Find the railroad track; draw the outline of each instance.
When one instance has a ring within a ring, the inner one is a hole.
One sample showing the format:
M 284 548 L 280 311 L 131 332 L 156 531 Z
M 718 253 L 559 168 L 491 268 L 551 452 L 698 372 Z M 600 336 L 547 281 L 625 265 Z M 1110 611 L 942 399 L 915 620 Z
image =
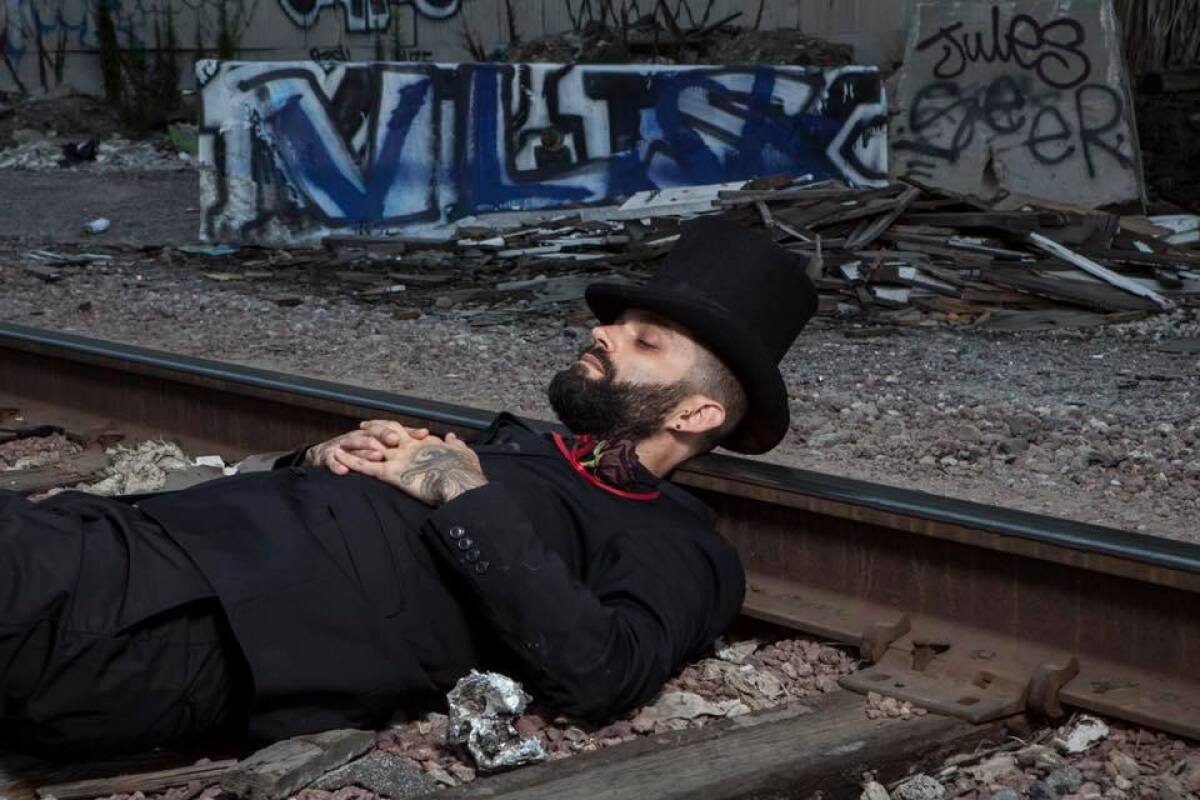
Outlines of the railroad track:
M 911 701 L 940 715 L 867 747 L 880 761 L 915 759 L 953 741 L 960 743 L 1027 714 L 1056 717 L 1068 707 L 1089 710 L 1197 740 L 1200 734 L 1200 546 L 725 456 L 712 454 L 690 462 L 673 476 L 717 510 L 720 530 L 740 551 L 749 576 L 744 615 L 859 648 L 871 665 L 842 680 L 845 689 L 862 693 L 872 690 Z M 163 435 L 229 455 L 291 448 L 348 430 L 364 418 L 384 416 L 469 438 L 487 425 L 492 414 L 464 407 L 12 325 L 0 325 L 0 405 L 20 406 L 29 418 L 81 428 L 109 421 L 144 436 Z M 620 758 L 636 756 L 644 766 L 685 751 L 715 767 L 733 746 L 741 758 L 756 748 L 776 751 L 815 723 L 795 710 L 768 724 L 738 723 L 736 733 L 681 732 L 663 753 L 640 741 L 624 755 L 598 754 L 586 776 L 579 766 L 560 766 L 549 784 L 522 769 L 487 790 L 490 797 L 509 784 L 523 796 L 567 796 L 612 768 L 622 775 L 630 766 Z M 873 733 L 852 723 L 848 699 L 837 696 L 817 702 L 828 719 L 841 719 L 826 733 L 853 739 L 861 752 Z M 717 791 L 703 783 L 706 796 L 741 796 Z M 794 769 L 771 780 L 800 780 Z M 726 783 L 737 770 L 726 764 Z

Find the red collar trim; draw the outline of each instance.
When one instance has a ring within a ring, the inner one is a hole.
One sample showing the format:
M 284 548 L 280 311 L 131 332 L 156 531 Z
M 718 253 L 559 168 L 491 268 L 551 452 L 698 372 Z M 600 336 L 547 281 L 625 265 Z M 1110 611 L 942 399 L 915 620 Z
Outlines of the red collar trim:
M 625 499 L 641 501 L 651 501 L 659 498 L 661 493 L 658 491 L 639 493 L 625 491 L 609 485 L 600 480 L 579 462 L 579 456 L 571 452 L 562 436 L 557 432 L 553 432 L 552 437 L 559 450 L 577 472 L 593 485 L 599 488 Z

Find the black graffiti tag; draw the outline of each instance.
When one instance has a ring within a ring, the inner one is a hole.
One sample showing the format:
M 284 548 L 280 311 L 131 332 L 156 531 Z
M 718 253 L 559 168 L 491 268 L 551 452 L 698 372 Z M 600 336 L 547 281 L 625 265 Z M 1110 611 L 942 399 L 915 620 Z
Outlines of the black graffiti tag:
M 1015 64 L 1022 69 L 1035 73 L 1042 82 L 1055 89 L 1070 89 L 1084 84 L 1092 73 L 1092 62 L 1084 49 L 1086 35 L 1083 26 L 1072 18 L 1062 18 L 1043 24 L 1027 14 L 1016 14 L 1005 29 L 1001 22 L 999 6 L 992 6 L 990 33 L 964 31 L 965 23 L 957 22 L 940 28 L 937 32 L 918 43 L 917 52 L 923 52 L 939 44 L 942 48 L 941 57 L 933 69 L 934 76 L 940 80 L 950 80 L 962 76 L 970 65 L 981 62 Z
M 1037 163 L 1049 166 L 1060 164 L 1081 153 L 1089 176 L 1095 178 L 1098 172 L 1097 155 L 1104 152 L 1123 168 L 1130 168 L 1134 162 L 1125 151 L 1126 139 L 1120 130 L 1124 116 L 1124 106 L 1120 92 L 1105 85 L 1093 83 L 1079 86 L 1066 99 L 1056 92 L 1035 93 L 1012 76 L 1001 76 L 990 82 L 966 91 L 954 81 L 934 82 L 922 88 L 914 97 L 908 117 L 910 139 L 897 141 L 894 148 L 955 164 L 980 133 L 993 136 L 1017 136 L 1016 146 L 1023 147 Z

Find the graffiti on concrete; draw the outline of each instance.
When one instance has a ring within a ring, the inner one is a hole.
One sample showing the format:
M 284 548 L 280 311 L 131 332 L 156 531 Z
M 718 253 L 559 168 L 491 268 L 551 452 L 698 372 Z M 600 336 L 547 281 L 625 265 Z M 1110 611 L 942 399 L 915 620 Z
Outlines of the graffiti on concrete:
M 313 28 L 324 9 L 342 6 L 347 32 L 366 32 L 387 30 L 391 22 L 394 6 L 409 6 L 421 17 L 434 20 L 446 20 L 460 13 L 463 0 L 279 0 L 281 8 L 296 25 L 304 29 Z
M 673 23 L 689 28 L 704 28 L 712 20 L 715 4 L 714 0 L 561 0 L 574 30 L 579 30 L 585 25 L 592 22 L 615 25 L 619 25 L 622 19 L 637 20 L 647 16 L 667 15 Z
M 123 46 L 143 46 L 152 42 L 155 22 L 162 24 L 163 16 L 171 0 L 3 0 L 0 6 L 0 53 L 13 68 L 18 68 L 26 57 L 35 58 L 40 40 L 41 47 L 52 52 L 59 48 L 88 51 L 99 49 L 96 37 L 96 2 L 105 2 L 112 12 L 118 40 Z M 245 14 L 254 12 L 243 0 L 181 0 L 173 6 L 177 24 L 199 24 L 199 19 L 216 18 L 218 5 L 224 5 L 229 16 L 235 19 L 248 19 Z
M 974 4 L 936 4 L 925 0 L 919 8 L 919 19 L 899 93 L 901 109 L 893 145 L 906 176 L 990 197 L 1019 185 L 1024 193 L 1078 202 L 1081 185 L 1090 204 L 1137 197 L 1138 171 L 1131 116 L 1118 57 L 1110 0 L 1050 3 L 1027 0 Z M 965 13 L 970 19 L 947 18 L 954 13 Z
M 886 108 L 877 71 L 873 68 L 593 66 L 473 64 L 431 65 L 388 63 L 336 65 L 328 72 L 310 63 L 226 63 L 204 70 L 202 143 L 204 234 L 214 238 L 306 238 L 331 230 L 372 231 L 439 225 L 475 213 L 615 203 L 638 191 L 725 182 L 784 172 L 874 186 L 887 180 Z
M 3 39 L 0 43 L 4 56 L 15 66 L 19 66 L 28 53 L 37 49 L 37 42 L 41 38 L 43 47 L 54 51 L 61 42 L 68 46 L 85 47 L 93 46 L 94 28 L 86 5 L 65 2 L 61 0 L 7 0 L 1 9 L 0 30 L 3 34 Z

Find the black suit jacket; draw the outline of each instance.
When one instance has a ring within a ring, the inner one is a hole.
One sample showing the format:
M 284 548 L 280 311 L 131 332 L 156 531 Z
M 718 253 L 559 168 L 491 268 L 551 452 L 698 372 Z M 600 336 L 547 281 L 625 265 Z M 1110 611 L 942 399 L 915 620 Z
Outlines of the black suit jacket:
M 709 647 L 740 610 L 744 589 L 743 570 L 734 549 L 716 533 L 708 507 L 666 481 L 655 500 L 630 500 L 608 493 L 579 476 L 549 438 L 502 414 L 475 447 L 489 482 L 434 510 L 377 479 L 285 464 L 273 471 L 221 479 L 186 490 L 138 498 L 137 506 L 157 520 L 195 561 L 219 597 L 253 674 L 255 698 L 250 731 L 273 738 L 337 726 L 379 724 L 397 708 L 446 690 L 472 667 L 508 669 L 539 699 L 569 714 L 602 719 L 651 700 L 674 670 Z

